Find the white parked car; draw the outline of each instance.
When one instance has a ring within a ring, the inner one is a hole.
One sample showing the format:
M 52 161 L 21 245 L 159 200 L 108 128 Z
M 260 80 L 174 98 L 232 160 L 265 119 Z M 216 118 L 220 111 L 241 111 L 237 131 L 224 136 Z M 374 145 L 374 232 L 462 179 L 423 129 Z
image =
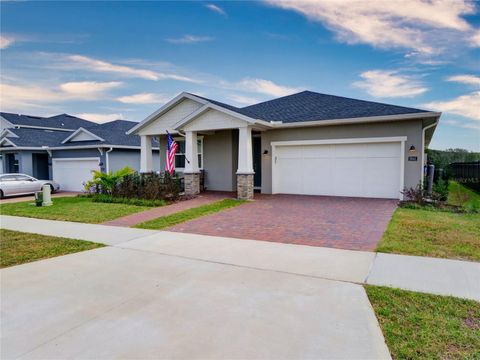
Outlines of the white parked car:
M 52 180 L 39 180 L 26 174 L 12 173 L 6 174 L 0 174 L 0 198 L 7 196 L 31 194 L 38 191 L 42 190 L 43 185 L 47 184 L 50 185 L 52 193 L 59 190 L 59 185 Z

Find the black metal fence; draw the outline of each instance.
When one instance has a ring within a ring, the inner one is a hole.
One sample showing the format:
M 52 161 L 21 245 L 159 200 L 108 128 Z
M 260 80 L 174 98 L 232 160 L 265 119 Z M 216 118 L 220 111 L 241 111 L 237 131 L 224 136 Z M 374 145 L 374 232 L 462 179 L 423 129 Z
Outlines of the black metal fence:
M 459 181 L 466 182 L 464 181 L 473 182 L 480 182 L 480 161 L 476 162 L 465 162 L 453 163 L 449 165 L 449 172 L 451 177 Z

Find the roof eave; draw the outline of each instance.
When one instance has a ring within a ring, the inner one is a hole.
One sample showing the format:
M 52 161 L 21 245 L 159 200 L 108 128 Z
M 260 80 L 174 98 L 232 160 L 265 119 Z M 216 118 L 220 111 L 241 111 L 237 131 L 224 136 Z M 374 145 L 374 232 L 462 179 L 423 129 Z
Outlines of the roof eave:
M 308 127 L 313 126 L 322 126 L 335 125 L 348 124 L 367 123 L 380 122 L 397 121 L 401 121 L 425 118 L 432 118 L 430 117 L 439 118 L 442 114 L 438 112 L 420 112 L 418 113 L 402 114 L 396 115 L 380 116 L 364 117 L 348 118 L 336 119 L 324 120 L 302 121 L 285 123 L 281 122 L 270 122 L 270 126 L 274 128 Z

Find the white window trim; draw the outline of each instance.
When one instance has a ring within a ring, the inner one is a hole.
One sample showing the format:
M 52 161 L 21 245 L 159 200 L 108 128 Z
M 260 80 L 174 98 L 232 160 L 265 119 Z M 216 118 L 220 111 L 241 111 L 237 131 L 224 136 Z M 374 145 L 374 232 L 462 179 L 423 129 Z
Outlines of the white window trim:
M 204 136 L 197 136 L 197 140 L 200 140 L 201 142 L 200 150 L 202 150 L 196 155 L 201 155 L 201 163 L 199 169 L 203 171 L 204 159 L 203 147 L 204 143 Z M 180 140 L 184 142 L 185 142 L 185 138 L 183 137 L 174 137 L 174 140 L 178 142 Z M 185 169 L 186 168 L 175 167 L 175 171 L 181 172 L 183 173 Z M 180 155 L 185 155 L 185 153 L 179 153 L 177 152 L 175 156 Z
M 277 176 L 276 156 L 277 146 L 290 146 L 313 145 L 345 144 L 375 143 L 390 142 L 400 142 L 400 174 L 399 199 L 401 200 L 405 199 L 402 193 L 404 190 L 405 156 L 405 143 L 407 140 L 407 136 L 401 136 L 399 137 L 385 137 L 363 138 L 337 139 L 315 140 L 285 141 L 281 141 L 271 142 L 272 152 L 272 194 L 277 193 L 278 183 L 277 185 L 278 174 Z

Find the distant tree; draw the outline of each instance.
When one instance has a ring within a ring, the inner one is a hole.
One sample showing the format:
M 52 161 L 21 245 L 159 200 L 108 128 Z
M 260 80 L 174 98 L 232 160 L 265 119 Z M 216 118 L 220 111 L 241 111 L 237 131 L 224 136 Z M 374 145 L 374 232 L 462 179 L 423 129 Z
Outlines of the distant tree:
M 450 164 L 456 162 L 465 162 L 480 161 L 480 152 L 472 152 L 464 149 L 458 148 L 453 149 L 441 150 L 426 149 L 427 154 L 428 162 L 434 164 L 437 169 L 440 168 L 445 169 Z

